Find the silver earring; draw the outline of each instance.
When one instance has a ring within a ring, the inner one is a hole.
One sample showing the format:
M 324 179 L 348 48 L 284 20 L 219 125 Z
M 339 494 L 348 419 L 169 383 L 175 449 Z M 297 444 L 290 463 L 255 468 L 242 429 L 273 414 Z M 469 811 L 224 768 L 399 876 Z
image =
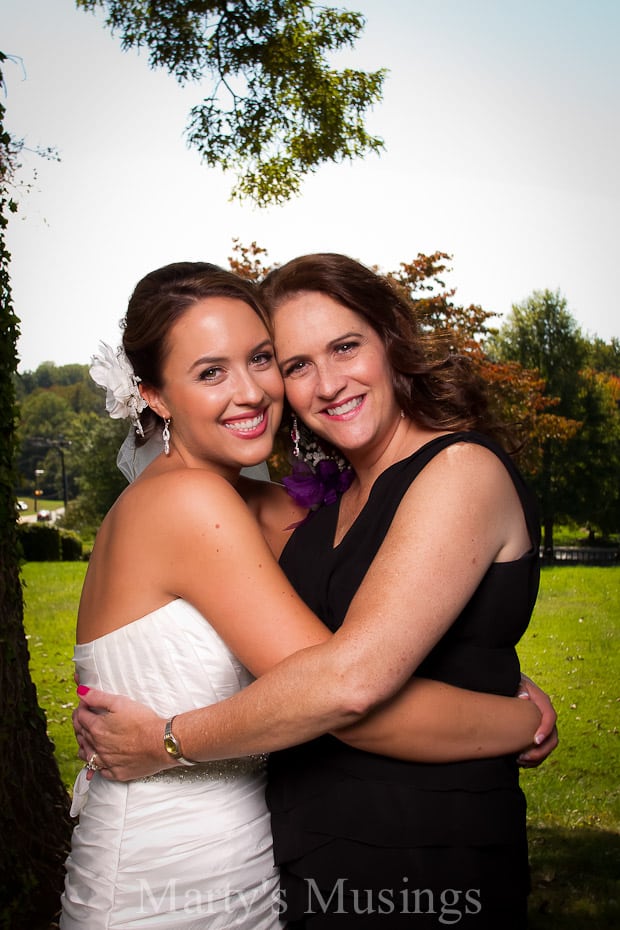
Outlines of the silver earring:
M 291 430 L 291 437 L 293 444 L 293 455 L 298 459 L 300 455 L 300 436 L 297 419 L 296 415 L 293 415 L 293 418 Z
M 164 453 L 167 457 L 170 453 L 170 431 L 169 427 L 171 419 L 167 418 L 164 420 L 164 424 L 162 432 L 162 437 L 164 448 Z

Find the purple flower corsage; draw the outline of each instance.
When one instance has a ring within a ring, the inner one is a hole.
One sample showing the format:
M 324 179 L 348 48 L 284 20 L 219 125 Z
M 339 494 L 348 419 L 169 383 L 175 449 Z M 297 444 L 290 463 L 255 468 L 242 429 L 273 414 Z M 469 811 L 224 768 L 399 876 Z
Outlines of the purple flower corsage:
M 316 510 L 324 504 L 332 504 L 337 500 L 338 496 L 347 490 L 353 479 L 353 470 L 349 465 L 341 469 L 334 458 L 323 458 L 313 467 L 306 461 L 296 461 L 293 465 L 293 471 L 291 475 L 282 479 L 284 485 L 288 493 L 299 505 L 312 511 Z

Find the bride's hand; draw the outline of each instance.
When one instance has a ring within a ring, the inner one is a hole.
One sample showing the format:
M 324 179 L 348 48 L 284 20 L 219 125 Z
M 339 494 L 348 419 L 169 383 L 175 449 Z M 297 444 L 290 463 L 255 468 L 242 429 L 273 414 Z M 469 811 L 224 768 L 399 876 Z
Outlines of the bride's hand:
M 165 721 L 149 708 L 128 698 L 81 686 L 78 688 L 79 704 L 73 714 L 73 723 L 78 739 L 80 758 L 87 762 L 96 754 L 97 769 L 104 778 L 122 781 L 126 781 L 146 776 L 176 765 L 164 750 L 163 739 Z
M 534 744 L 518 756 L 517 760 L 519 765 L 523 767 L 535 767 L 539 765 L 554 751 L 558 744 L 557 715 L 548 695 L 529 678 L 522 673 L 518 697 L 531 700 L 537 707 L 541 713 L 541 719 Z

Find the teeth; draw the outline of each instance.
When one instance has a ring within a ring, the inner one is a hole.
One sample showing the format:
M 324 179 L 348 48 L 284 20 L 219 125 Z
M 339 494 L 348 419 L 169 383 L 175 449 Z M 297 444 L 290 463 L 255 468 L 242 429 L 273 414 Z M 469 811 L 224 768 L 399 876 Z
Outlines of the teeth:
M 330 416 L 341 415 L 359 407 L 362 402 L 361 398 L 357 397 L 339 406 L 335 407 L 327 408 L 327 412 Z
M 251 431 L 260 425 L 264 419 L 264 413 L 261 413 L 251 419 L 234 421 L 236 422 L 232 423 L 229 422 L 224 424 L 227 429 L 239 431 Z

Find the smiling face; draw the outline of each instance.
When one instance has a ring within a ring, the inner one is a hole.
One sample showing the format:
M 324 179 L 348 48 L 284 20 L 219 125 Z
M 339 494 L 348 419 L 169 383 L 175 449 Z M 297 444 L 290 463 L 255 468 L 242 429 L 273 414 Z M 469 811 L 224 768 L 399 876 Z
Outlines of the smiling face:
M 394 395 L 391 372 L 382 341 L 374 329 L 358 314 L 321 292 L 305 291 L 284 300 L 273 313 L 277 357 L 284 380 L 287 397 L 293 409 L 312 430 L 341 450 L 353 463 L 362 456 L 381 455 L 395 430 L 401 414 Z
M 186 465 L 194 467 L 208 465 L 229 478 L 242 467 L 257 464 L 269 456 L 282 413 L 283 387 L 269 334 L 256 312 L 241 299 L 213 295 L 190 306 L 171 328 L 166 341 L 167 352 L 162 367 L 163 386 L 158 390 L 151 388 L 144 391 L 150 406 L 161 416 L 171 418 L 172 447 Z

